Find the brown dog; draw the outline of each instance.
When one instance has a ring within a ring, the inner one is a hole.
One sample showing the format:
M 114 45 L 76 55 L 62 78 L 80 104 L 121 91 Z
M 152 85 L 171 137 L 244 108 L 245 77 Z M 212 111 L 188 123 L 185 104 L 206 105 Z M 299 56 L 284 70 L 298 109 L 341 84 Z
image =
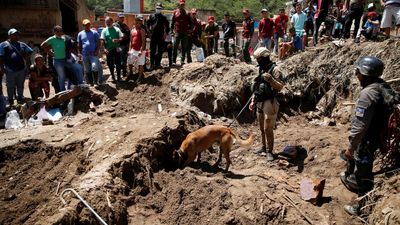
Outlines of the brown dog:
M 189 134 L 186 138 L 182 143 L 179 150 L 174 150 L 173 154 L 173 158 L 178 160 L 179 167 L 182 168 L 195 160 L 196 156 L 200 159 L 200 155 L 202 151 L 204 151 L 210 147 L 216 142 L 219 142 L 220 148 L 219 157 L 214 166 L 217 166 L 221 161 L 223 153 L 227 162 L 226 165 L 225 171 L 228 171 L 231 161 L 229 155 L 233 145 L 237 140 L 241 147 L 249 147 L 253 143 L 254 139 L 254 135 L 251 134 L 247 140 L 241 140 L 237 134 L 231 129 L 227 127 L 219 125 L 208 125 L 197 130 Z

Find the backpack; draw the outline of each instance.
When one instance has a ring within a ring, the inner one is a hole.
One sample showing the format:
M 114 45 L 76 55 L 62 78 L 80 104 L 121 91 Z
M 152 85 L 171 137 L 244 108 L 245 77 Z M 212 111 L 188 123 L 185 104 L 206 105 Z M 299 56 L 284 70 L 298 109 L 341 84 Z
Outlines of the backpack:
M 262 71 L 260 71 L 260 75 L 256 77 L 255 82 L 252 89 L 253 89 L 255 100 L 257 102 L 263 102 L 270 99 L 274 98 L 275 94 L 275 92 L 270 84 L 262 78 Z M 272 74 L 273 71 L 275 67 L 275 66 L 274 62 L 266 72 Z
M 387 125 L 384 125 L 381 138 L 381 144 L 380 153 L 382 154 L 381 161 L 381 168 L 390 168 L 400 165 L 400 93 L 397 92 L 390 88 L 389 84 L 382 84 L 382 93 L 384 105 L 387 107 L 386 117 L 385 120 L 387 119 Z

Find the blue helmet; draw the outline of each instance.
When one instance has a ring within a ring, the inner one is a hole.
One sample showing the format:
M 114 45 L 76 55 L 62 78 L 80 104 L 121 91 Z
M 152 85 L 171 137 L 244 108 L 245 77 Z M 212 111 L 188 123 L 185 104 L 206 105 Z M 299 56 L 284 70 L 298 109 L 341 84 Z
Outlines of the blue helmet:
M 358 69 L 361 74 L 365 76 L 378 77 L 382 76 L 384 69 L 384 64 L 379 58 L 371 56 L 363 56 L 365 57 L 361 57 L 356 61 L 355 66 L 355 68 Z

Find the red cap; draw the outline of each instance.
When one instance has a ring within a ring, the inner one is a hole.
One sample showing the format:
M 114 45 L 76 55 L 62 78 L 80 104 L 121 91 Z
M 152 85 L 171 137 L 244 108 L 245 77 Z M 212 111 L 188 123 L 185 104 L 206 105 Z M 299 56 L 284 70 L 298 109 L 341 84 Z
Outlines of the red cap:
M 180 0 L 179 3 L 180 5 L 184 5 L 186 2 L 186 0 Z
M 373 18 L 377 17 L 377 13 L 375 12 L 369 12 L 368 15 L 368 17 L 372 17 Z
M 192 14 L 197 14 L 197 9 L 196 8 L 192 8 L 191 11 Z
M 212 22 L 211 21 L 213 22 L 214 20 L 214 16 L 208 16 L 208 22 Z

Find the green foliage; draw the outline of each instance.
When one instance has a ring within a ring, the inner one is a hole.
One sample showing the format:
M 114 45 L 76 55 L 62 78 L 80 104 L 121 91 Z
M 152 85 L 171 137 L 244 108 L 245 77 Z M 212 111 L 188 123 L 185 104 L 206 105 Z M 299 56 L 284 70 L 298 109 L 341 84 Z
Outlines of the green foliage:
M 217 20 L 222 20 L 224 12 L 227 11 L 231 14 L 232 19 L 237 21 L 241 21 L 243 17 L 242 14 L 242 9 L 247 8 L 250 10 L 251 14 L 254 18 L 260 18 L 260 12 L 262 8 L 268 8 L 272 14 L 276 14 L 279 8 L 284 7 L 286 0 L 277 0 L 273 1 L 261 0 L 186 0 L 186 9 L 196 8 L 201 9 L 216 10 Z M 90 9 L 95 11 L 97 15 L 101 15 L 105 13 L 107 8 L 122 8 L 123 0 L 86 0 L 89 8 Z M 165 9 L 172 10 L 178 7 L 179 0 L 145 0 L 145 10 L 149 12 L 154 11 L 154 7 L 157 2 L 160 2 L 164 5 Z

